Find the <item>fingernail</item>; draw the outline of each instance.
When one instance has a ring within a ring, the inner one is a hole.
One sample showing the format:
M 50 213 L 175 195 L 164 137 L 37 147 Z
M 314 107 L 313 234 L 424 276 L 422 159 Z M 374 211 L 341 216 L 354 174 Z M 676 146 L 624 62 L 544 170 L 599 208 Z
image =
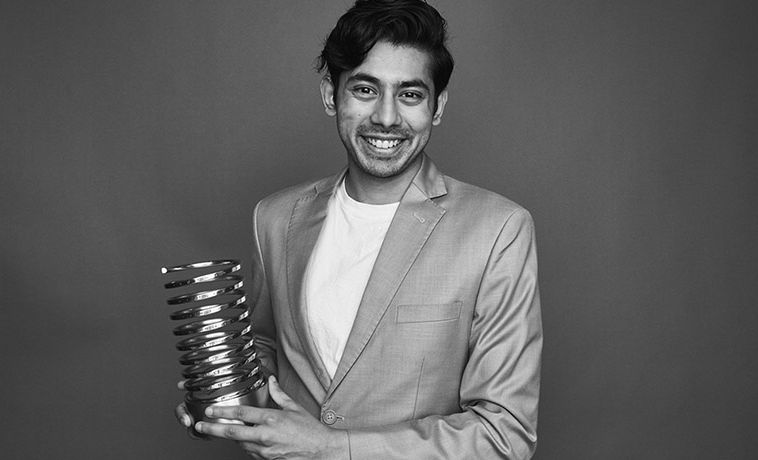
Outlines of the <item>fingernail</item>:
M 203 423 L 201 422 L 197 422 L 195 425 L 195 430 L 198 432 L 202 432 L 203 430 Z
M 272 375 L 271 378 L 272 381 L 276 383 L 278 383 L 278 381 L 276 377 L 277 376 Z
M 191 423 L 191 420 L 189 416 L 185 414 L 186 415 L 182 415 L 181 419 L 181 423 L 186 427 L 190 427 Z
M 205 409 L 205 415 L 212 417 L 214 415 L 214 411 L 213 407 L 209 407 Z

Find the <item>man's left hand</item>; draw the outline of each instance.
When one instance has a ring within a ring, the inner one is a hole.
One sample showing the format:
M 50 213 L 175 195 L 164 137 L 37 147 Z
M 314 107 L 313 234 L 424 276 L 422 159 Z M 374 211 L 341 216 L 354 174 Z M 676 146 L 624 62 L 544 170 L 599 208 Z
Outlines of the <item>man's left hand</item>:
M 347 432 L 329 428 L 322 424 L 288 396 L 279 386 L 275 376 L 271 376 L 268 381 L 270 396 L 282 409 L 259 408 L 248 406 L 214 406 L 206 409 L 206 415 L 211 418 L 219 418 L 237 420 L 246 424 L 199 422 L 194 426 L 199 433 L 216 437 L 238 441 L 246 452 L 256 458 L 270 459 L 281 458 L 294 459 L 298 458 L 309 459 L 332 459 L 349 458 Z

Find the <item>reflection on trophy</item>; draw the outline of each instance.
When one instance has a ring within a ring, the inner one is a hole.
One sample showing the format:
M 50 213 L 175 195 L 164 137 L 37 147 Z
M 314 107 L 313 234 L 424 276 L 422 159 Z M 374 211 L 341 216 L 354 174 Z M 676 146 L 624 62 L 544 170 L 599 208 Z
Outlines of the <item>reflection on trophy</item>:
M 245 303 L 246 299 L 243 288 L 243 277 L 238 273 L 241 268 L 240 262 L 235 260 L 215 260 L 161 268 L 163 274 L 180 274 L 193 277 L 176 280 L 166 283 L 164 288 L 180 290 L 166 301 L 170 305 L 181 305 L 185 307 L 172 313 L 170 317 L 174 320 L 190 320 L 174 328 L 174 335 L 187 336 L 177 343 L 177 349 L 184 352 L 179 359 L 181 364 L 187 366 L 183 372 L 187 392 L 185 400 L 189 412 L 196 421 L 205 419 L 204 412 L 209 405 L 246 405 L 265 407 L 268 397 L 264 372 L 255 352 L 254 339 L 251 332 L 250 309 Z

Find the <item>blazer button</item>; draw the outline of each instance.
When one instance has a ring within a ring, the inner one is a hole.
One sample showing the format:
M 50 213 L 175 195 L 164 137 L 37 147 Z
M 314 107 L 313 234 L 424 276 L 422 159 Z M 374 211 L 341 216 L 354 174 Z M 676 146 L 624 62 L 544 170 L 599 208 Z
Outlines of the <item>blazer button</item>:
M 327 425 L 332 425 L 336 422 L 337 418 L 337 417 L 336 413 L 332 410 L 331 409 L 323 412 L 321 418 L 323 423 Z

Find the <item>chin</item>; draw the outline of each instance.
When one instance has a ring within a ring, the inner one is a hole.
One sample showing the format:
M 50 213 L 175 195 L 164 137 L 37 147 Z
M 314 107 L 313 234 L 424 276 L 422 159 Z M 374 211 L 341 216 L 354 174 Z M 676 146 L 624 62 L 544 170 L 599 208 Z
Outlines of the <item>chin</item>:
M 409 166 L 413 164 L 417 156 L 409 158 L 403 157 L 398 158 L 378 159 L 364 156 L 356 161 L 356 162 L 360 169 L 370 175 L 379 178 L 388 178 L 396 176 L 405 171 Z

